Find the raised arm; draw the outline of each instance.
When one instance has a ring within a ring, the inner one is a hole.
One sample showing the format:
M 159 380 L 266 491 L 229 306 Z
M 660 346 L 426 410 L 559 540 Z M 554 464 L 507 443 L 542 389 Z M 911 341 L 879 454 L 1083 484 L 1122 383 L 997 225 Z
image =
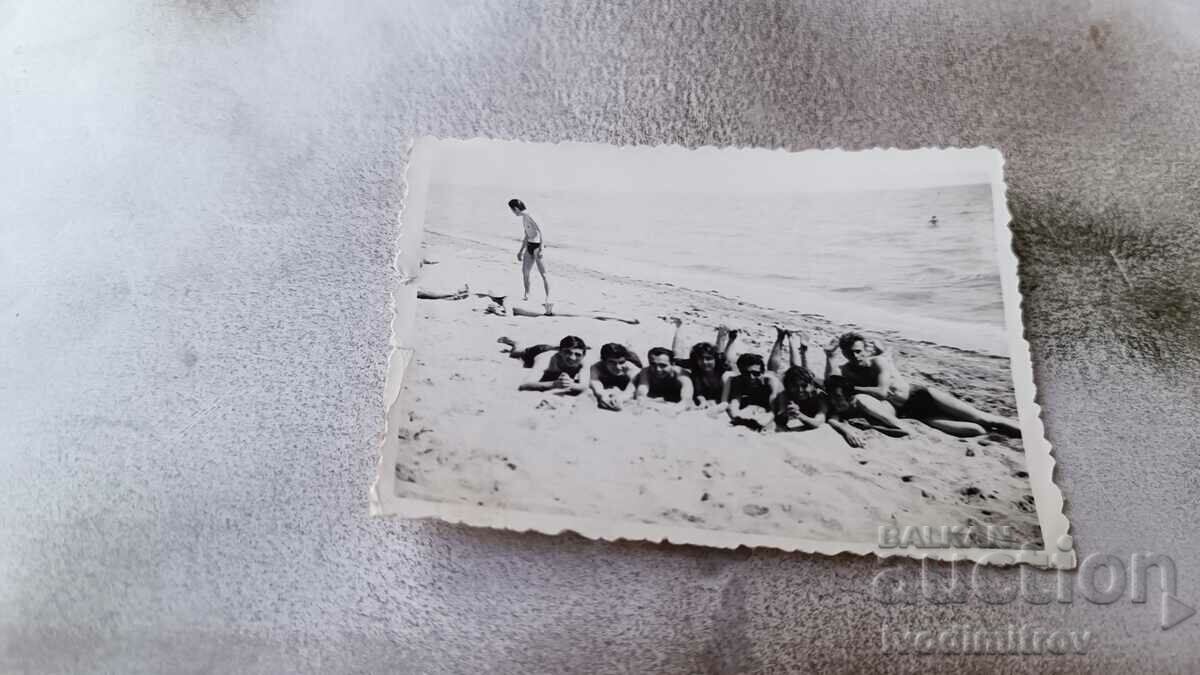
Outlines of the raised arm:
M 688 357 L 685 354 L 685 346 L 682 337 L 682 320 L 677 317 L 672 317 L 668 320 L 674 325 L 674 332 L 671 345 L 674 360 L 677 362 Z
M 768 372 L 764 374 L 764 375 L 770 387 L 770 397 L 769 402 L 772 408 L 777 400 L 783 392 L 783 385 L 779 378 L 774 373 Z
M 823 349 L 826 359 L 822 382 L 828 382 L 828 380 L 833 374 L 833 365 L 837 351 L 837 342 L 836 338 L 831 344 Z

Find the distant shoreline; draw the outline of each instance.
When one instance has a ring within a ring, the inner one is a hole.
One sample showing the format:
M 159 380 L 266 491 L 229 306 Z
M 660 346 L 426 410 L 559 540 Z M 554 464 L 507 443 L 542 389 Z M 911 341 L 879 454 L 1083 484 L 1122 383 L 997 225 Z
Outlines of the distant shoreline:
M 889 337 L 903 337 L 915 342 L 942 346 L 992 357 L 1009 359 L 1009 341 L 1004 326 L 980 322 L 956 321 L 912 315 L 864 304 L 856 299 L 839 300 L 804 291 L 788 291 L 788 304 L 795 308 L 783 309 L 764 292 L 755 289 L 755 284 L 728 277 L 720 279 L 730 287 L 721 290 L 702 287 L 714 285 L 712 280 L 704 281 L 704 274 L 673 267 L 669 268 L 680 283 L 651 278 L 660 275 L 660 271 L 645 263 L 621 259 L 619 271 L 605 270 L 601 256 L 563 247 L 553 247 L 546 262 L 552 268 L 557 261 L 604 276 L 626 279 L 631 282 L 664 286 L 717 297 L 729 302 L 787 316 L 816 315 L 835 323 L 858 327 Z M 476 246 L 503 251 L 508 238 L 500 237 L 483 238 L 473 234 L 457 234 L 434 228 L 426 228 L 426 235 L 452 242 L 461 241 Z

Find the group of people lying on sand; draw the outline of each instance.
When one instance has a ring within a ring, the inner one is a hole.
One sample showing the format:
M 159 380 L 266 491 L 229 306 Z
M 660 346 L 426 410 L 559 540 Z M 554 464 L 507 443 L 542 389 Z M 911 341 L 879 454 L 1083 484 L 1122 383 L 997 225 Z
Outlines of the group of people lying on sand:
M 499 338 L 512 358 L 520 359 L 539 376 L 521 384 L 518 389 L 567 395 L 591 394 L 602 409 L 619 410 L 632 400 L 672 406 L 723 409 L 733 424 L 758 430 L 799 431 L 830 425 L 853 447 L 862 447 L 866 439 L 860 432 L 869 428 L 897 438 L 912 433 L 906 420 L 915 420 L 954 436 L 967 437 L 993 432 L 1019 437 L 1017 421 L 985 412 L 943 390 L 908 381 L 896 368 L 890 354 L 858 333 L 849 332 L 831 341 L 824 349 L 827 356 L 824 377 L 819 380 L 808 367 L 806 338 L 799 332 L 778 327 L 775 343 L 767 360 L 754 353 L 737 353 L 738 331 L 718 327 L 715 341 L 694 344 L 682 359 L 681 319 L 670 319 L 676 328 L 672 348 L 654 347 L 648 351 L 644 364 L 637 353 L 618 342 L 602 345 L 598 360 L 586 367 L 585 360 L 589 348 L 580 337 L 565 336 L 556 348 L 546 343 L 525 347 L 506 337 Z M 834 373 L 834 362 L 839 351 L 844 361 Z

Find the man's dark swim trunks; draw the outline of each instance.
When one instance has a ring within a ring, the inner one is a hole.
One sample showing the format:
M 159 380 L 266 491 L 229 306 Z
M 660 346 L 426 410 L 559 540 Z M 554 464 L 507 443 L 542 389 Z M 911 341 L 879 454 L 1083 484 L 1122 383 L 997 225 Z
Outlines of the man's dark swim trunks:
M 926 419 L 934 416 L 937 411 L 937 406 L 931 394 L 925 388 L 918 388 L 914 386 L 906 402 L 897 409 L 897 415 L 904 418 L 919 419 Z

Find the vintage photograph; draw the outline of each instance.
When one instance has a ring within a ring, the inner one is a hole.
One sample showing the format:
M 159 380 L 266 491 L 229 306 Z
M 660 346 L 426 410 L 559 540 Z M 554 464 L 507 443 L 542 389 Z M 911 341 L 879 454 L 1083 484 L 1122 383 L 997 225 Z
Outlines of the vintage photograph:
M 473 525 L 719 546 L 768 546 L 794 550 L 978 557 L 995 550 L 1019 551 L 1014 560 L 1045 564 L 1071 548 L 1039 416 L 1022 328 L 999 152 L 989 149 L 784 152 L 742 149 L 643 147 L 422 139 L 413 148 L 398 260 L 404 282 L 395 294 L 394 347 L 388 384 L 388 429 L 372 504 L 376 513 L 439 518 Z M 915 530 L 927 535 L 898 543 L 895 532 Z M 959 534 L 952 543 L 927 534 L 948 530 Z

